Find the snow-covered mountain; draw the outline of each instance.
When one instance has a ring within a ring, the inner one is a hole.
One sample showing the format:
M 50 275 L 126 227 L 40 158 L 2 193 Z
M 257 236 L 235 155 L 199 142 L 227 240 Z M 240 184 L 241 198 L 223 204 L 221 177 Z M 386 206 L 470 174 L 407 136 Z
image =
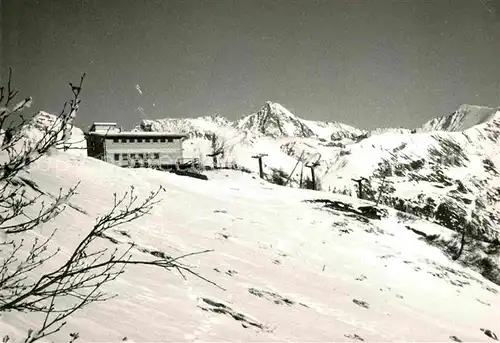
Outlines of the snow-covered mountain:
M 315 171 L 317 189 L 357 197 L 359 192 L 355 179 L 364 178 L 363 198 L 380 202 L 407 213 L 436 222 L 458 232 L 464 227 L 468 212 L 473 208 L 473 215 L 468 225 L 484 239 L 490 242 L 500 237 L 500 206 L 497 200 L 500 195 L 500 140 L 499 111 L 485 107 L 465 105 L 449 116 L 436 119 L 425 124 L 422 129 L 378 129 L 368 133 L 342 124 L 307 121 L 294 115 L 279 104 L 267 102 L 262 109 L 235 122 L 216 116 L 180 119 L 144 120 L 137 126 L 135 130 L 181 132 L 188 133 L 190 137 L 184 144 L 184 157 L 197 158 L 207 167 L 212 166 L 212 159 L 206 156 L 213 151 L 214 139 L 224 152 L 218 159 L 218 167 L 238 169 L 258 173 L 258 163 L 252 156 L 261 153 L 268 154 L 264 159 L 264 172 L 266 180 L 295 187 L 310 187 L 312 176 L 308 163 L 320 162 Z
M 299 119 L 284 107 L 279 104 L 267 101 L 263 107 L 256 113 L 247 116 L 243 118 L 236 123 L 236 128 L 243 130 L 248 130 L 252 132 L 272 137 L 300 137 L 305 138 L 314 136 L 314 132 Z
M 157 132 L 162 132 L 187 133 L 192 138 L 206 138 L 220 130 L 231 126 L 230 121 L 223 117 L 216 115 L 212 116 L 208 116 L 195 118 L 184 118 L 180 119 L 176 118 L 170 118 L 155 120 L 142 120 L 134 129 L 134 131 Z
M 280 104 L 269 101 L 267 101 L 263 107 L 257 112 L 244 117 L 235 123 L 235 127 L 241 130 L 248 130 L 255 134 L 276 138 L 290 137 L 303 138 L 309 138 L 316 137 L 322 139 L 337 140 L 346 138 L 353 139 L 365 132 L 347 125 L 338 123 L 328 123 L 306 120 L 297 117 Z
M 427 132 L 438 131 L 463 131 L 471 128 L 474 126 L 491 121 L 498 109 L 488 107 L 471 105 L 464 104 L 451 115 L 435 118 L 429 121 L 422 126 L 419 131 Z
M 41 139 L 46 134 L 50 132 L 56 132 L 60 131 L 61 121 L 54 115 L 44 111 L 38 111 L 27 123 L 22 129 L 19 134 L 24 137 L 26 142 L 32 144 Z M 76 148 L 85 148 L 86 146 L 85 140 L 83 132 L 80 128 L 73 126 L 71 129 L 69 136 L 66 142 L 67 145 Z
M 269 157 L 266 162 L 266 169 L 270 174 L 277 170 L 291 170 L 302 152 L 292 147 L 305 145 L 314 150 L 321 148 L 327 151 L 337 147 L 342 147 L 364 137 L 367 133 L 346 124 L 305 120 L 294 115 L 280 104 L 267 101 L 261 109 L 234 122 L 220 116 L 212 116 L 193 118 L 173 118 L 154 120 L 143 120 L 133 129 L 137 131 L 162 131 L 187 133 L 190 138 L 184 144 L 185 156 L 199 159 L 205 164 L 210 164 L 212 160 L 205 156 L 213 151 L 212 142 L 215 135 L 220 144 L 224 145 L 224 154 L 219 160 L 225 167 L 238 166 L 243 167 L 248 170 L 257 171 L 255 161 L 252 156 L 259 153 L 267 153 Z M 298 185 L 297 173 L 291 182 Z M 312 151 L 303 155 L 316 155 L 316 151 Z
M 148 121 L 148 128 L 162 130 L 162 122 L 176 123 L 176 127 L 169 130 L 179 131 L 189 127 L 194 120 L 197 124 L 194 136 L 198 138 L 205 137 L 207 132 L 218 135 L 225 143 L 223 166 L 238 166 L 257 172 L 257 162 L 250 157 L 257 153 L 267 153 L 268 157 L 264 159 L 266 176 L 270 179 L 276 178 L 277 172 L 282 177 L 290 175 L 290 186 L 300 185 L 300 177 L 310 178 L 310 170 L 297 163 L 300 157 L 304 163 L 319 162 L 320 166 L 316 169 L 317 184 L 323 190 L 354 196 L 359 192 L 353 178 L 367 178 L 367 195 L 400 209 L 424 216 L 458 229 L 459 219 L 448 221 L 449 214 L 462 219 L 467 211 L 471 196 L 475 196 L 474 226 L 491 239 L 498 236 L 498 225 L 500 221 L 500 210 L 495 199 L 499 180 L 497 168 L 500 162 L 498 117 L 498 111 L 492 108 L 464 105 L 451 115 L 434 119 L 425 124 L 419 129 L 383 128 L 367 132 L 342 124 L 315 122 L 299 118 L 278 103 L 267 102 L 260 110 L 233 123 L 220 117 L 215 127 L 211 118 Z M 207 139 L 186 141 L 187 153 L 203 156 L 212 149 Z M 379 192 L 381 182 L 380 169 L 384 165 L 390 166 L 391 174 L 385 179 L 392 185 L 389 191 Z M 144 121 L 138 127 L 144 127 Z
M 500 110 L 487 120 L 460 132 L 435 131 L 410 133 L 390 130 L 373 134 L 328 124 L 318 126 L 332 131 L 320 136 L 311 123 L 307 127 L 315 134 L 301 137 L 293 127 L 300 118 L 281 116 L 280 126 L 289 128 L 276 135 L 259 131 L 259 125 L 242 128 L 222 118 L 206 117 L 142 122 L 138 130 L 163 130 L 192 133 L 185 145 L 194 152 L 211 149 L 211 140 L 215 137 L 225 150 L 223 162 L 229 167 L 257 171 L 257 162 L 250 157 L 257 152 L 269 153 L 264 160 L 266 177 L 275 182 L 280 170 L 288 175 L 297 165 L 297 158 L 322 164 L 317 169 L 321 191 L 281 187 L 259 179 L 257 173 L 245 173 L 238 170 L 207 170 L 208 182 L 150 169 L 125 169 L 69 151 L 57 151 L 40 159 L 22 176 L 28 186 L 26 195 L 35 194 L 40 202 L 50 202 L 60 191 L 81 183 L 65 210 L 54 219 L 25 236 L 26 241 L 51 237 L 54 228 L 58 228 L 49 249 L 62 249 L 55 261 L 65 261 L 65 257 L 95 223 L 95 219 L 113 205 L 115 194 L 122 195 L 132 184 L 135 197 L 144 198 L 160 185 L 166 193 L 149 215 L 120 227 L 96 243 L 95 249 L 128 250 L 140 259 L 155 258 L 160 254 L 174 256 L 210 249 L 214 252 L 187 257 L 185 263 L 221 287 L 190 277 L 186 280 L 174 272 L 162 272 L 133 266 L 105 290 L 118 297 L 76 312 L 50 341 L 67 341 L 69 333 L 78 332 L 82 340 L 90 342 L 219 341 L 486 341 L 492 341 L 484 329 L 499 333 L 500 291 L 498 273 L 498 252 L 492 239 L 498 227 L 500 186 L 498 166 L 500 162 Z M 12 342 L 19 342 L 30 328 L 37 328 L 41 317 L 28 313 L 10 312 L 1 315 L 0 332 Z M 474 245 L 470 237 L 461 264 L 443 255 L 441 243 L 451 241 L 469 216 L 477 234 Z M 366 177 L 373 192 L 364 200 L 356 198 L 355 177 Z M 54 117 L 44 114 L 30 124 L 30 136 L 44 131 Z M 292 186 L 298 187 L 301 170 L 299 166 L 292 175 Z M 380 205 L 375 206 L 382 178 L 385 182 Z M 332 135 L 345 129 L 359 136 Z
M 277 138 L 317 138 L 323 140 L 329 140 L 354 139 L 366 133 L 366 132 L 345 124 L 334 122 L 325 122 L 305 120 L 298 117 L 279 104 L 268 100 L 261 109 L 255 113 L 243 117 L 235 122 L 232 122 L 225 118 L 218 115 L 194 118 L 173 118 L 154 120 L 143 120 L 136 126 L 134 130 L 143 131 L 161 131 L 184 132 L 189 134 L 193 137 L 204 137 L 215 132 L 223 128 L 233 128 L 239 131 L 248 133 L 255 136 Z

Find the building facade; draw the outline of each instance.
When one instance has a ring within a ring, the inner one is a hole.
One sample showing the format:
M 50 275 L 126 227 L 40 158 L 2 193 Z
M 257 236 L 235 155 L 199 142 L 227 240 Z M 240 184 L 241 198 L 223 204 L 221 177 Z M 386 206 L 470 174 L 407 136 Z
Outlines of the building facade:
M 188 135 L 159 132 L 122 132 L 116 125 L 116 123 L 94 123 L 85 135 L 87 143 L 87 155 L 123 167 L 147 167 L 169 169 L 184 164 L 183 149 L 182 142 Z

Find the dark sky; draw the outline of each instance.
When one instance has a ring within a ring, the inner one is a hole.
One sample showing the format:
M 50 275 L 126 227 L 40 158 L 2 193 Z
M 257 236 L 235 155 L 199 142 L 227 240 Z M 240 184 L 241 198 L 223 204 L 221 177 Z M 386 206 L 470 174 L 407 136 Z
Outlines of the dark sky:
M 56 113 L 71 94 L 67 81 L 78 81 L 82 72 L 87 72 L 77 126 L 88 126 L 94 121 L 116 121 L 128 129 L 143 118 L 187 117 L 220 114 L 233 120 L 259 109 L 266 100 L 277 101 L 302 118 L 343 122 L 362 128 L 389 126 L 414 127 L 433 117 L 450 113 L 463 103 L 500 106 L 500 0 L 438 0 L 404 1 L 374 0 L 370 1 L 256 0 L 215 1 L 187 0 L 1 0 L 3 42 L 1 59 L 3 76 L 8 65 L 13 68 L 15 85 L 35 100 L 33 108 Z M 140 85 L 142 96 L 135 88 Z

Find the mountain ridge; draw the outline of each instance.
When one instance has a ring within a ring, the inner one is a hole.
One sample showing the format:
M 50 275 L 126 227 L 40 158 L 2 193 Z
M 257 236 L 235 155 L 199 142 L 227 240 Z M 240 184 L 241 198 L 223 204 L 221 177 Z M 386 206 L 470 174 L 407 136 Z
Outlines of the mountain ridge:
M 266 101 L 264 105 L 256 112 L 242 117 L 234 121 L 218 115 L 197 117 L 198 118 L 169 118 L 152 120 L 150 119 L 143 119 L 137 124 L 133 130 L 138 131 L 145 131 L 158 130 L 163 131 L 170 130 L 174 132 L 184 132 L 189 134 L 195 131 L 195 136 L 205 136 L 201 133 L 203 130 L 210 131 L 216 130 L 222 127 L 226 127 L 248 132 L 257 136 L 265 136 L 273 138 L 287 138 L 297 137 L 306 138 L 317 137 L 323 139 L 341 139 L 345 138 L 352 139 L 366 133 L 366 131 L 358 129 L 349 125 L 337 122 L 328 122 L 308 120 L 298 117 L 280 104 L 272 101 Z
M 225 121 L 226 133 L 218 132 L 221 141 L 234 141 L 227 146 L 227 151 L 224 155 L 224 165 L 240 165 L 256 172 L 255 163 L 248 156 L 265 151 L 269 156 L 265 162 L 265 174 L 271 176 L 277 170 L 282 170 L 284 174 L 290 173 L 300 158 L 321 162 L 316 171 L 317 183 L 319 188 L 354 196 L 358 193 L 352 178 L 367 178 L 376 194 L 381 181 L 378 172 L 381 164 L 389 164 L 392 169 L 391 181 L 397 185 L 394 195 L 383 194 L 380 200 L 399 208 L 411 207 L 422 216 L 428 199 L 432 198 L 436 203 L 431 211 L 433 216 L 442 217 L 445 206 L 465 213 L 466 200 L 456 195 L 452 185 L 463 183 L 469 194 L 480 193 L 484 195 L 481 201 L 490 205 L 479 204 L 486 217 L 480 221 L 476 219 L 475 227 L 492 238 L 498 236 L 497 220 L 486 219 L 491 217 L 500 218 L 500 208 L 493 204 L 491 194 L 500 180 L 497 176 L 497 168 L 500 164 L 500 151 L 498 147 L 499 126 L 496 120 L 500 112 L 493 108 L 474 105 L 463 105 L 450 115 L 436 118 L 424 123 L 420 129 L 388 128 L 369 131 L 358 130 L 345 124 L 308 121 L 297 117 L 281 105 L 268 101 L 260 110 L 235 122 Z M 300 183 L 301 168 L 296 168 L 290 176 L 289 184 L 297 188 Z M 250 139 L 243 145 L 233 138 L 243 131 Z M 186 144 L 188 155 L 190 145 L 199 144 L 188 140 Z M 418 181 L 419 186 L 408 189 L 407 185 Z M 210 153 L 210 146 L 206 143 L 204 153 Z M 411 166 L 419 166 L 422 160 L 424 165 L 415 169 Z M 471 172 L 467 173 L 464 168 L 468 168 Z M 455 225 L 449 221 L 448 226 Z
M 134 131 L 169 130 L 188 133 L 197 132 L 198 137 L 203 130 L 212 131 L 222 127 L 231 127 L 239 130 L 251 132 L 255 135 L 276 138 L 294 137 L 309 138 L 315 137 L 323 139 L 353 139 L 364 135 L 368 136 L 388 132 L 410 133 L 440 131 L 463 131 L 476 125 L 483 124 L 494 119 L 496 113 L 500 108 L 476 105 L 464 104 L 451 114 L 437 117 L 429 120 L 417 128 L 404 128 L 382 127 L 369 130 L 359 129 L 350 125 L 335 121 L 317 121 L 300 118 L 278 103 L 268 100 L 259 110 L 248 115 L 244 115 L 238 119 L 233 121 L 219 115 L 202 116 L 194 118 L 142 119 L 133 129 Z
M 449 115 L 435 118 L 425 123 L 420 127 L 420 131 L 426 132 L 435 131 L 463 131 L 477 125 L 486 123 L 492 120 L 499 108 L 495 108 L 475 105 L 463 104 L 456 111 Z
M 225 153 L 218 159 L 219 167 L 241 168 L 258 173 L 258 166 L 252 158 L 255 154 L 264 153 L 268 155 L 264 160 L 264 174 L 266 179 L 275 182 L 288 180 L 288 185 L 295 188 L 308 183 L 300 181 L 311 177 L 309 170 L 302 167 L 304 163 L 320 162 L 315 171 L 317 188 L 357 197 L 357 186 L 352 178 L 364 178 L 373 197 L 388 205 L 442 222 L 447 227 L 456 229 L 456 222 L 445 218 L 455 212 L 464 219 L 468 204 L 468 197 L 478 193 L 477 203 L 478 213 L 474 218 L 473 227 L 490 240 L 499 237 L 500 207 L 495 200 L 496 193 L 500 194 L 500 112 L 492 108 L 472 105 L 463 105 L 451 115 L 436 118 L 424 124 L 422 130 L 394 129 L 381 129 L 377 132 L 361 131 L 344 124 L 307 121 L 296 116 L 281 105 L 268 101 L 261 109 L 234 122 L 220 116 L 211 116 L 185 119 L 173 118 L 157 120 L 144 120 L 135 129 L 139 131 L 168 131 L 189 133 L 189 138 L 184 143 L 184 157 L 189 158 L 198 158 L 204 166 L 213 168 L 211 159 L 206 157 L 213 151 L 213 138 L 217 140 Z M 389 166 L 392 172 L 385 179 L 394 186 L 390 192 L 381 190 L 382 178 L 380 171 L 383 166 Z

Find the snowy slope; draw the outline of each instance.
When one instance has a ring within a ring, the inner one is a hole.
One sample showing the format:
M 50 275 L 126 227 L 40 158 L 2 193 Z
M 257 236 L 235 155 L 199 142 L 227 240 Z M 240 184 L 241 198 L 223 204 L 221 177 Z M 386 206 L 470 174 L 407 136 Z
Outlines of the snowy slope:
M 477 202 L 475 210 L 475 225 L 492 237 L 499 237 L 498 227 L 500 215 L 497 191 L 500 184 L 499 173 L 496 168 L 500 163 L 500 148 L 498 138 L 500 132 L 499 111 L 488 121 L 461 132 L 435 132 L 411 134 L 387 133 L 370 137 L 349 147 L 349 154 L 338 158 L 329 167 L 320 173 L 323 187 L 335 188 L 343 193 L 354 194 L 351 177 L 364 177 L 373 181 L 373 190 L 377 191 L 381 178 L 376 174 L 380 164 L 386 161 L 392 172 L 389 178 L 395 188 L 393 194 L 386 194 L 385 202 L 400 209 L 414 206 L 412 210 L 421 215 L 419 207 L 423 207 L 430 201 L 432 215 L 435 219 L 441 202 L 445 202 L 457 216 L 463 218 L 470 199 L 477 196 Z M 459 228 L 456 223 L 449 222 L 447 226 Z
M 113 342 L 117 341 L 146 342 L 243 341 L 247 342 L 318 341 L 451 341 L 453 336 L 463 341 L 492 341 L 479 329 L 486 328 L 498 333 L 500 304 L 499 288 L 472 271 L 448 260 L 438 249 L 427 245 L 405 226 L 410 225 L 420 231 L 448 236 L 452 233 L 445 228 L 422 220 L 402 220 L 394 210 L 388 210 L 388 216 L 378 221 L 351 211 L 325 208 L 324 203 L 310 203 L 303 200 L 330 199 L 355 209 L 369 203 L 345 196 L 276 186 L 239 171 L 209 171 L 209 182 L 146 169 L 122 169 L 94 159 L 61 151 L 38 161 L 25 176 L 50 195 L 81 182 L 78 192 L 72 199 L 69 207 L 53 222 L 32 233 L 38 237 L 47 237 L 53 227 L 61 227 L 52 245 L 67 253 L 93 224 L 96 216 L 105 212 L 111 204 L 114 191 L 121 195 L 133 184 L 140 199 L 161 185 L 166 189 L 161 202 L 150 215 L 121 228 L 126 234 L 115 232 L 116 244 L 103 239 L 95 249 L 105 246 L 122 249 L 132 242 L 143 251 L 161 251 L 173 256 L 210 248 L 215 252 L 189 258 L 185 261 L 197 271 L 223 287 L 225 291 L 191 277 L 186 282 L 176 273 L 133 267 L 106 290 L 120 295 L 105 303 L 95 304 L 74 315 L 63 330 L 49 341 L 67 342 L 69 332 L 79 332 L 83 342 Z M 14 342 L 30 327 L 36 327 L 37 318 L 28 314 L 8 313 L 1 316 L 0 331 Z M 147 253 L 134 249 L 134 254 L 147 258 Z M 46 195 L 39 200 L 49 200 Z
M 452 229 L 460 230 L 470 199 L 477 194 L 473 226 L 490 240 L 499 236 L 500 210 L 496 200 L 500 193 L 500 173 L 497 169 L 500 154 L 498 137 L 500 133 L 499 112 L 491 108 L 468 105 L 464 105 L 451 115 L 434 119 L 416 130 L 397 128 L 381 128 L 367 133 L 344 124 L 314 122 L 299 118 L 278 103 L 267 102 L 258 112 L 244 117 L 235 123 L 218 117 L 216 126 L 211 118 L 161 120 L 149 122 L 147 129 L 182 131 L 192 133 L 192 138 L 185 143 L 185 155 L 202 159 L 205 165 L 211 165 L 211 160 L 205 156 L 213 151 L 210 138 L 214 135 L 224 142 L 224 153 L 220 160 L 221 167 L 240 168 L 257 172 L 258 166 L 252 156 L 259 153 L 269 154 L 264 160 L 264 171 L 267 179 L 285 179 L 290 175 L 290 186 L 299 187 L 301 177 L 311 179 L 311 173 L 299 160 L 305 163 L 319 162 L 320 166 L 316 169 L 317 185 L 320 189 L 353 196 L 357 195 L 357 185 L 352 179 L 362 177 L 367 179 L 372 192 L 372 199 L 378 199 L 382 177 L 378 174 L 381 164 L 387 164 L 393 170 L 388 180 L 392 186 L 392 191 L 381 194 L 380 201 L 391 206 L 438 222 Z M 162 126 L 164 122 L 175 123 L 176 127 Z M 457 218 L 448 221 L 450 213 Z M 144 121 L 139 127 L 145 129 Z M 193 121 L 197 126 L 193 130 Z

